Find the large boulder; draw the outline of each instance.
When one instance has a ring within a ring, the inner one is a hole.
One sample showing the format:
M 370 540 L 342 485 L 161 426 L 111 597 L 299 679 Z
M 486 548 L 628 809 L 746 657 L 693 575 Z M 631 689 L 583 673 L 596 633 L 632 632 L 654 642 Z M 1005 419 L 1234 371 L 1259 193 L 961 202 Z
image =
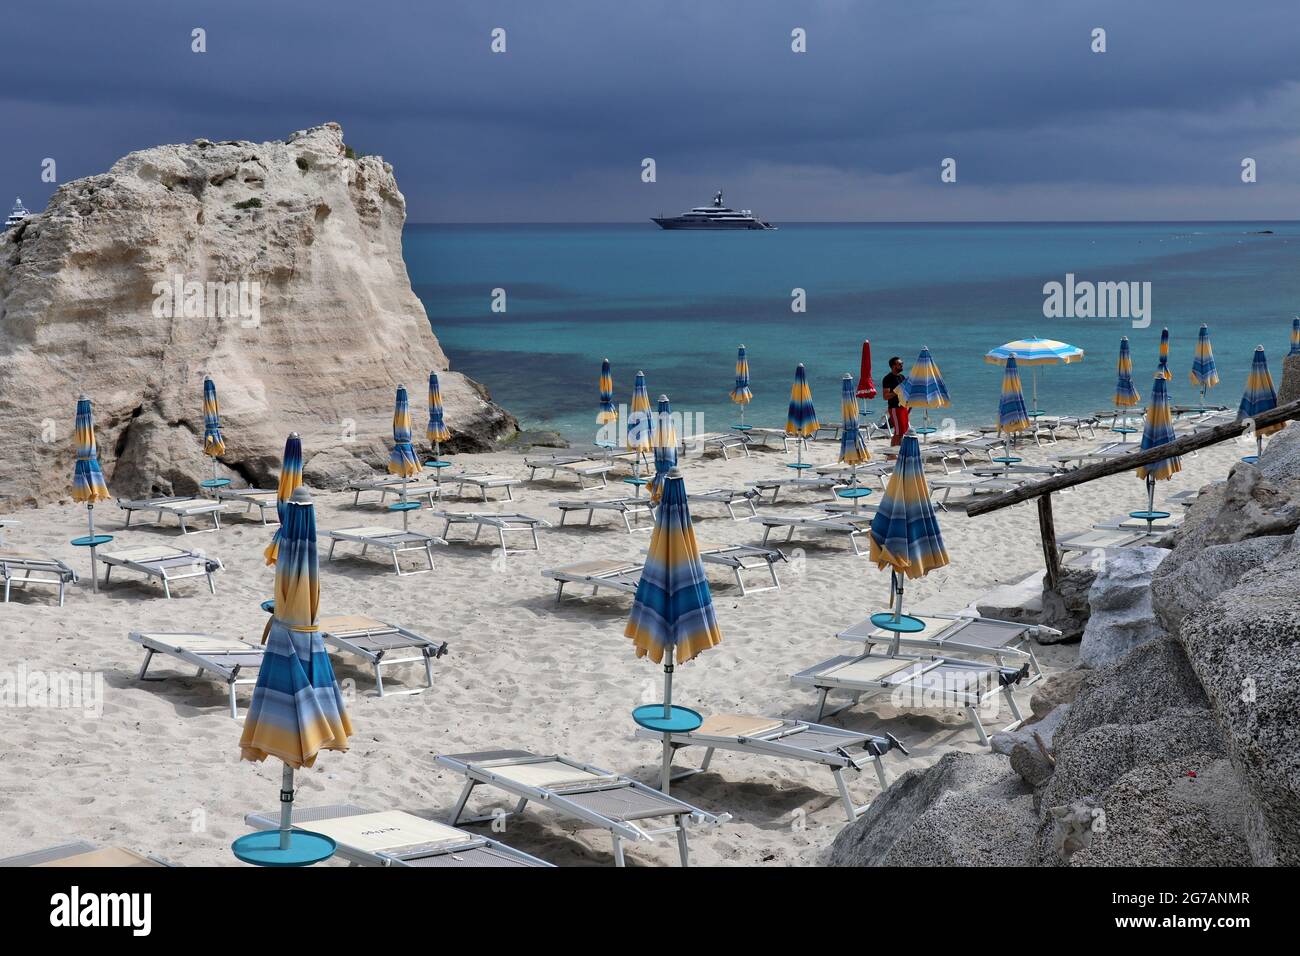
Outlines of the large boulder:
M 1283 360 L 1283 372 L 1278 399 L 1281 405 L 1300 398 L 1300 354 L 1285 356 Z
M 1164 630 L 1155 618 L 1151 595 L 1151 577 L 1170 552 L 1156 546 L 1109 550 L 1089 591 L 1089 615 L 1080 646 L 1080 662 L 1087 667 L 1100 667 L 1117 660 L 1138 645 L 1165 635 Z
M 1061 705 L 1072 703 L 1092 673 L 1090 669 L 1077 667 L 1070 670 L 1057 672 L 1039 683 L 1030 699 L 1031 721 L 1041 720 Z
M 405 205 L 391 166 L 378 157 L 353 158 L 338 124 L 330 123 L 267 143 L 198 141 L 131 152 L 104 173 L 61 185 L 44 211 L 0 235 L 0 422 L 0 483 L 17 505 L 67 497 L 73 461 L 73 404 L 81 392 L 94 400 L 101 459 L 111 492 L 187 491 L 212 472 L 210 462 L 194 452 L 203 430 L 201 387 L 206 372 L 217 384 L 227 447 L 223 474 L 271 480 L 289 431 L 301 432 L 306 454 L 329 450 L 362 461 L 382 461 L 389 441 L 395 386 L 406 384 L 419 425 L 429 372 L 439 370 L 452 450 L 482 450 L 517 426 L 512 416 L 491 402 L 484 388 L 452 371 L 409 280 L 401 252 Z
M 1172 711 L 1203 710 L 1209 706 L 1209 701 L 1181 644 L 1175 639 L 1166 637 L 1141 645 L 1120 661 L 1093 672 L 1075 697 L 1064 725 L 1057 732 L 1057 744 L 1094 727 L 1108 724 L 1139 724 L 1148 722 Z
M 1238 542 L 1209 546 L 1191 555 L 1179 565 L 1169 562 L 1157 569 L 1151 580 L 1152 604 L 1158 618 L 1167 630 L 1176 633 L 1185 617 L 1201 606 L 1237 584 L 1244 575 L 1269 562 L 1295 543 L 1295 535 L 1260 537 Z

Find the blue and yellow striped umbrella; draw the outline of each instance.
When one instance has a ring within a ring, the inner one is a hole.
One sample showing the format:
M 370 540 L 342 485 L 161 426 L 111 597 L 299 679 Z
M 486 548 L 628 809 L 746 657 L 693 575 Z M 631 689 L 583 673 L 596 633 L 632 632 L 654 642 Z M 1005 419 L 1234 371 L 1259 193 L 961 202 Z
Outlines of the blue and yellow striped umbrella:
M 1278 398 L 1272 377 L 1267 365 L 1265 350 L 1261 344 L 1255 351 L 1245 392 L 1240 403 L 1238 415 L 1238 419 L 1253 419 L 1264 412 L 1277 407 Z M 1256 438 L 1279 431 L 1286 425 L 1285 421 L 1270 426 L 1255 429 Z
M 665 481 L 648 554 L 625 630 L 625 636 L 633 640 L 638 658 L 648 656 L 655 664 L 674 657 L 678 663 L 689 661 L 702 652 L 720 643 L 721 635 L 690 515 L 683 478 L 671 473 Z
M 638 371 L 634 381 L 634 388 L 627 422 L 627 445 L 628 449 L 641 455 L 648 455 L 652 450 L 652 442 L 653 434 L 652 415 L 644 371 Z
M 1295 355 L 1300 354 L 1300 317 L 1293 318 L 1290 342 L 1290 348 L 1289 355 Z
M 870 556 L 881 569 L 888 567 L 911 578 L 917 578 L 950 562 L 943 542 L 925 476 L 918 437 L 908 434 L 902 439 L 897 461 L 871 525 L 870 534 Z
M 746 346 L 742 344 L 738 348 L 735 366 L 735 385 L 729 396 L 732 402 L 741 406 L 741 413 L 743 418 L 744 406 L 750 403 L 753 397 L 749 382 L 749 367 Z
M 218 400 L 215 385 L 210 377 L 205 377 L 203 385 L 204 443 L 204 453 L 214 459 L 225 453 L 225 446 L 221 431 Z
M 1080 348 L 1063 342 L 1037 337 L 1029 337 L 1023 339 L 1011 341 L 988 352 L 985 357 L 986 363 L 1002 365 L 1009 357 L 1015 356 L 1020 364 L 1028 367 L 1047 364 L 1069 364 L 1083 359 L 1084 351 Z
M 1140 400 L 1140 395 L 1136 389 L 1133 380 L 1133 368 L 1130 345 L 1127 335 L 1121 338 L 1119 357 L 1117 367 L 1117 380 L 1114 404 L 1119 407 L 1130 407 L 1137 404 Z
M 852 374 L 846 373 L 842 378 L 841 399 L 841 408 L 843 421 L 840 444 L 839 461 L 853 467 L 870 460 L 870 453 L 859 424 L 859 411 Z
M 1141 448 L 1145 450 L 1162 446 L 1175 440 L 1167 380 L 1157 373 L 1154 378 L 1151 397 L 1146 409 Z M 1139 479 L 1166 480 L 1181 470 L 1181 459 L 1176 456 L 1167 459 L 1163 459 L 1149 465 L 1139 466 L 1136 470 Z M 1152 487 L 1150 494 L 1154 494 Z
M 74 501 L 85 503 L 92 509 L 95 502 L 108 500 L 110 497 L 98 458 L 91 401 L 84 395 L 79 398 L 76 406 L 74 440 L 75 456 L 72 497 Z
M 1212 349 L 1208 325 L 1202 324 L 1199 329 L 1192 368 L 1189 375 L 1191 383 L 1200 387 L 1202 391 L 1202 401 L 1207 390 L 1217 385 L 1220 381 Z
M 271 542 L 263 552 L 266 565 L 275 566 L 278 558 L 280 538 L 286 518 L 286 510 L 294 492 L 303 485 L 303 455 L 300 437 L 297 433 L 291 433 L 285 444 L 279 476 L 277 494 L 277 512 L 280 524 L 274 533 Z
M 321 750 L 347 750 L 351 724 L 317 625 L 320 597 L 315 513 L 313 503 L 305 488 L 298 488 L 285 508 L 274 586 L 275 612 L 270 622 L 265 651 L 240 740 L 241 760 L 259 761 L 276 756 L 290 768 L 311 767 Z
M 426 438 L 434 447 L 435 461 L 439 457 L 441 444 L 450 440 L 450 433 L 445 423 L 444 416 L 444 410 L 437 373 L 431 372 L 429 376 L 428 389 L 428 423 L 426 433 Z
M 1029 421 L 1020 382 L 1016 355 L 1007 355 L 1001 390 L 998 419 L 998 433 L 1007 435 L 1024 431 L 1029 428 Z
M 418 475 L 421 469 L 412 444 L 412 422 L 407 391 L 404 386 L 398 385 L 396 393 L 393 422 L 393 434 L 394 446 L 390 454 L 388 473 L 405 478 Z
M 813 436 L 819 427 L 813 403 L 811 390 L 808 384 L 805 366 L 801 362 L 796 369 L 794 381 L 792 385 L 785 434 L 805 438 Z
M 602 363 L 598 386 L 599 390 L 599 410 L 596 419 L 597 423 L 603 425 L 617 420 L 618 414 L 613 402 L 613 382 L 610 362 L 606 357 Z
M 1159 356 L 1157 373 L 1167 381 L 1173 379 L 1168 366 L 1169 356 L 1169 330 L 1167 327 L 1162 330 L 1159 348 Z
M 658 402 L 657 414 L 654 421 L 654 475 L 648 485 L 651 504 L 658 504 L 662 496 L 664 485 L 668 475 L 677 464 L 678 435 L 673 420 L 669 401 L 666 395 L 661 395 Z
M 928 347 L 923 347 L 909 375 L 905 380 L 900 390 L 900 403 L 908 407 L 928 409 L 949 407 L 951 403 L 948 392 Z

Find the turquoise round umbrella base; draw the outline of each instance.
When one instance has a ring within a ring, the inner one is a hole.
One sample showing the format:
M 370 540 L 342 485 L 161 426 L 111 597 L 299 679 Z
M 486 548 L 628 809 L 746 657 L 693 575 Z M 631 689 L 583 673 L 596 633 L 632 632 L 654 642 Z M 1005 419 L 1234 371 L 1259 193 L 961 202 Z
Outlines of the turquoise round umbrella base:
M 869 488 L 855 487 L 848 487 L 846 488 L 837 489 L 835 493 L 838 497 L 852 499 L 858 499 L 866 497 L 872 494 L 873 490 Z
M 638 706 L 632 713 L 634 721 L 639 725 L 655 732 L 672 733 L 689 733 L 699 728 L 703 722 L 701 715 L 693 710 L 675 705 L 671 706 L 669 715 L 665 717 L 663 703 Z
M 1241 460 L 1245 463 L 1257 464 L 1259 459 L 1257 455 L 1252 455 L 1250 456 L 1244 456 Z
M 747 431 L 752 430 L 753 426 L 744 424 L 734 424 L 730 426 L 733 430 L 743 431 Z
M 1125 434 L 1124 435 L 1137 433 L 1138 429 L 1129 427 L 1114 427 L 1110 429 L 1113 433 Z
M 272 599 L 261 602 L 260 607 L 263 611 L 269 614 L 273 614 L 275 610 L 275 601 Z
M 211 489 L 228 487 L 231 483 L 231 479 L 220 478 L 215 479 L 208 479 L 200 482 L 200 487 L 207 489 Z
M 97 534 L 92 536 L 83 536 L 71 540 L 70 544 L 79 547 L 96 547 L 110 542 L 114 539 L 112 535 L 101 534 Z
M 322 834 L 304 830 L 292 829 L 289 835 L 289 846 L 281 850 L 279 830 L 266 830 L 247 834 L 235 840 L 232 845 L 232 851 L 239 860 L 258 866 L 277 867 L 309 866 L 329 858 L 335 853 L 337 846 L 334 840 Z
M 430 468 L 439 469 L 452 466 L 452 462 L 440 460 L 431 460 L 424 463 L 424 468 Z
M 1031 418 L 1035 418 L 1046 416 L 1047 412 L 1043 410 L 1030 410 L 1026 412 L 1027 417 Z
M 993 462 L 1001 464 L 1015 464 L 1023 461 L 1022 457 L 1008 456 L 1004 456 L 1002 457 L 995 457 L 991 459 Z
M 1134 511 L 1129 514 L 1130 518 L 1151 522 L 1152 521 L 1167 519 L 1172 515 L 1168 512 L 1162 511 Z
M 798 462 L 794 463 L 787 463 L 785 467 L 797 470 L 805 470 L 814 467 L 812 463 L 804 462 Z
M 622 482 L 639 487 L 647 484 L 648 479 L 636 477 L 628 477 L 622 479 Z
M 928 435 L 936 433 L 939 430 L 935 427 L 924 426 L 911 429 L 913 432 L 920 435 Z
M 398 501 L 388 505 L 388 510 L 401 512 L 417 510 L 421 507 L 420 502 L 414 501 Z
M 915 617 L 908 615 L 895 616 L 894 612 L 879 612 L 872 615 L 871 622 L 875 627 L 898 633 L 917 633 L 925 629 L 925 622 Z

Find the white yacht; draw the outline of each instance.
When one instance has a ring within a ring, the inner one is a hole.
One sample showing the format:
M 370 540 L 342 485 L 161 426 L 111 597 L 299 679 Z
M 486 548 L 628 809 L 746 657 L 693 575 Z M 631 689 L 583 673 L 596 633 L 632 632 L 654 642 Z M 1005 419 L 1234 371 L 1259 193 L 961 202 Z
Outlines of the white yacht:
M 30 211 L 25 208 L 20 198 L 17 198 L 13 208 L 5 221 L 4 230 L 6 230 L 21 223 L 23 220 L 31 215 Z
M 723 205 L 723 194 L 718 190 L 711 205 L 696 207 L 677 217 L 651 217 L 653 221 L 663 229 L 672 230 L 680 229 L 747 230 L 769 230 L 777 228 L 769 223 L 756 218 L 750 210 L 734 210 Z

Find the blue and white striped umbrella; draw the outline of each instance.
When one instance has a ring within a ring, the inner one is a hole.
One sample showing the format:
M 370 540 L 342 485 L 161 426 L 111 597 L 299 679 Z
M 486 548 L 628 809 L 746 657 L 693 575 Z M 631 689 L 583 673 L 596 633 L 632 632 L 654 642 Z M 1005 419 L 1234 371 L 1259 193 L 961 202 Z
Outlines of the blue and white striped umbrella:
M 666 395 L 661 395 L 658 401 L 657 413 L 653 422 L 654 466 L 654 474 L 647 487 L 652 504 L 658 504 L 661 498 L 665 481 L 668 475 L 677 464 L 678 436 L 673 422 L 670 404 Z
M 858 406 L 853 378 L 848 372 L 842 378 L 842 426 L 839 457 L 840 462 L 855 467 L 870 460 L 870 453 L 860 426 Z
M 1290 348 L 1289 355 L 1295 355 L 1300 354 L 1300 317 L 1293 318 L 1290 342 Z

